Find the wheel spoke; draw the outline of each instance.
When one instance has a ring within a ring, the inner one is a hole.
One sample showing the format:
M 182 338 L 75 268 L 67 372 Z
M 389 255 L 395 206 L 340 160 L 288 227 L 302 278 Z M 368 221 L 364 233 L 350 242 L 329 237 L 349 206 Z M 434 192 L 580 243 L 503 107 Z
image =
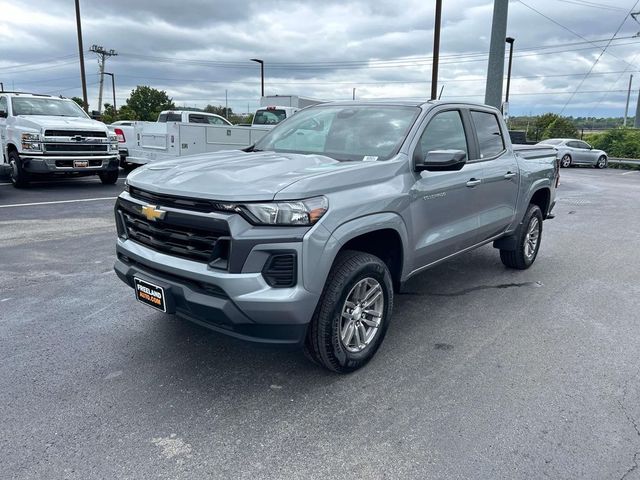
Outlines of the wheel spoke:
M 355 335 L 356 347 L 359 349 L 362 343 L 363 338 L 362 340 L 360 333 L 360 331 L 359 329 L 354 327 Z
M 378 299 L 382 294 L 382 290 L 380 289 L 378 289 L 375 295 L 368 300 L 368 301 L 364 303 L 364 307 L 365 309 L 369 307 L 377 301 Z
M 364 326 L 361 322 L 357 328 L 357 329 L 359 333 L 359 337 L 361 340 L 361 341 L 360 345 L 365 346 L 362 344 L 365 344 L 367 337 L 367 332 Z
M 362 322 L 366 324 L 368 326 L 373 328 L 377 328 L 379 325 L 379 317 L 378 319 L 374 319 L 362 318 Z
M 365 314 L 371 316 L 376 317 L 378 318 L 382 316 L 382 313 L 375 310 L 368 309 L 364 309 L 366 310 L 363 310 Z
M 377 284 L 369 290 L 366 294 L 362 300 L 362 303 L 366 305 L 370 298 L 374 295 L 381 290 L 381 288 L 379 284 Z
M 342 334 L 342 338 L 343 344 L 347 346 L 350 344 L 353 337 L 354 336 L 355 326 L 353 321 L 352 321 L 348 323 L 344 329 Z

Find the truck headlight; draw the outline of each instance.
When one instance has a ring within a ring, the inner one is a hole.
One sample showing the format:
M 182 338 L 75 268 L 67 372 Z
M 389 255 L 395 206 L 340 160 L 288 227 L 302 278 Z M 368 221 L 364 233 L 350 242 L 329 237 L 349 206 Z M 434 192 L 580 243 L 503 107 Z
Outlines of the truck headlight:
M 328 201 L 325 197 L 321 196 L 303 200 L 262 203 L 232 204 L 219 204 L 220 209 L 243 214 L 248 220 L 255 224 L 264 225 L 313 225 L 325 214 L 328 208 Z
M 21 135 L 22 151 L 38 152 L 42 152 L 42 144 L 39 142 L 41 141 L 40 134 L 36 133 L 22 133 Z

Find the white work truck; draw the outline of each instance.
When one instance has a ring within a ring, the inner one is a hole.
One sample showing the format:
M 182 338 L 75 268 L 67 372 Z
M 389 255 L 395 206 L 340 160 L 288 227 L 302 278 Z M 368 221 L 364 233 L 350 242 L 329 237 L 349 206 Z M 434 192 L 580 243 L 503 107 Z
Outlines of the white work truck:
M 11 181 L 16 188 L 27 187 L 31 181 L 56 176 L 77 176 L 98 175 L 103 184 L 114 184 L 118 177 L 118 144 L 116 136 L 110 132 L 103 123 L 93 120 L 72 100 L 54 96 L 19 92 L 0 92 L 0 146 L 2 154 L 0 171 L 8 169 Z
M 256 112 L 251 126 L 232 125 L 225 119 L 216 115 L 203 112 L 175 111 L 166 111 L 161 113 L 157 122 L 138 122 L 134 123 L 135 135 L 135 145 L 129 148 L 126 164 L 141 165 L 156 161 L 167 160 L 177 157 L 228 150 L 236 150 L 245 148 L 254 144 L 279 123 L 289 117 L 302 108 L 320 103 L 322 101 L 296 96 L 275 96 L 261 97 L 261 107 Z M 284 105 L 271 103 L 281 101 Z M 221 124 L 223 120 L 227 124 Z

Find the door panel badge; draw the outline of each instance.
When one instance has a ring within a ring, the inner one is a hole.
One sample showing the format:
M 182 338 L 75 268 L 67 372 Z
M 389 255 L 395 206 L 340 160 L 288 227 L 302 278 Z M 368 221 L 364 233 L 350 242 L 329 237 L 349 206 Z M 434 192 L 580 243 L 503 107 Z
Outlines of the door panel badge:
M 448 194 L 447 193 L 443 191 L 438 193 L 425 195 L 423 196 L 423 200 L 430 200 L 439 198 L 444 197 Z

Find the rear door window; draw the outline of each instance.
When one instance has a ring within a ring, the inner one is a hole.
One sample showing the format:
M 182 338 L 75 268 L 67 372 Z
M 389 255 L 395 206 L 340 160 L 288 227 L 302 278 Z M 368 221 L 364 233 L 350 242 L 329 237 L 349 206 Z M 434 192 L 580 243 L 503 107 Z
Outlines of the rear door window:
M 209 124 L 216 125 L 221 125 L 226 124 L 223 120 L 217 117 L 213 116 L 207 116 L 207 120 Z
M 158 122 L 181 122 L 182 120 L 182 115 L 179 113 L 164 113 L 159 115 Z
M 505 148 L 504 142 L 498 119 L 495 114 L 486 112 L 476 111 L 472 111 L 471 116 L 475 127 L 480 149 L 480 158 L 482 159 L 494 157 L 501 153 Z
M 0 111 L 3 111 L 8 113 L 8 103 L 6 97 L 0 97 Z
M 207 118 L 205 115 L 197 114 L 189 114 L 188 121 L 189 123 L 208 124 Z

